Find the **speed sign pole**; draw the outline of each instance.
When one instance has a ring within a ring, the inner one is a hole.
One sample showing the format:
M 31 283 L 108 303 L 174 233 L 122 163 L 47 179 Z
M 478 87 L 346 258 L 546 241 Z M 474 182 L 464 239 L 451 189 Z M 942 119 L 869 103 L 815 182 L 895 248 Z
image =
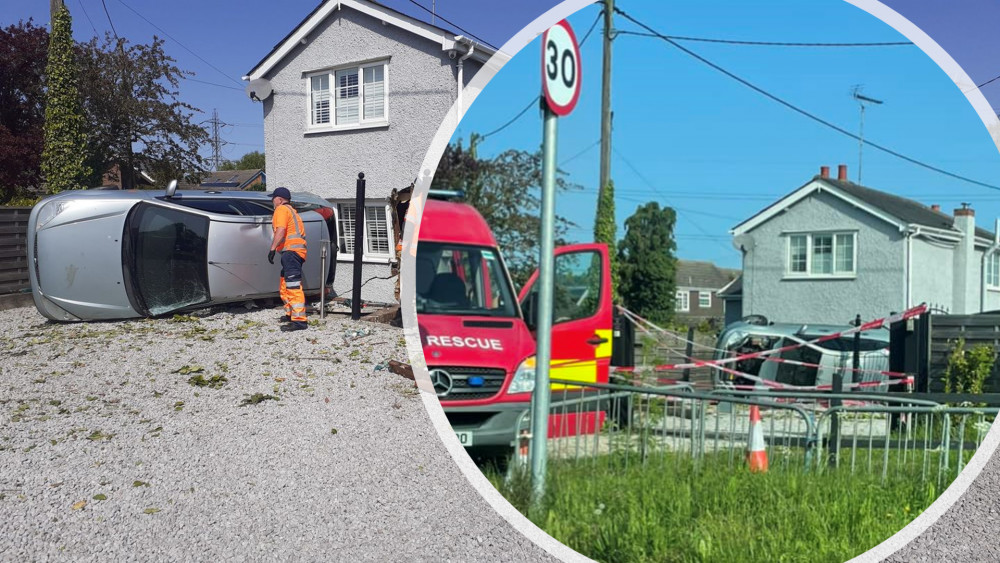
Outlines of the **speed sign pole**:
M 544 496 L 547 454 L 548 420 L 550 401 L 550 385 L 549 370 L 551 358 L 551 336 L 553 313 L 555 176 L 556 172 L 557 117 L 567 115 L 573 110 L 579 97 L 580 83 L 580 61 L 578 44 L 569 24 L 564 19 L 544 33 L 542 44 L 542 80 L 544 97 L 543 154 L 539 272 L 538 283 L 539 292 L 536 329 L 536 374 L 532 402 L 530 461 L 533 490 L 533 499 L 536 504 Z

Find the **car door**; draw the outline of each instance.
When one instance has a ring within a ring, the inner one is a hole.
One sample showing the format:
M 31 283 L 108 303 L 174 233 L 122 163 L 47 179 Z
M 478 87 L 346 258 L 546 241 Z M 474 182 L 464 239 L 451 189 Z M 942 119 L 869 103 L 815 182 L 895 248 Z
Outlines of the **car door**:
M 610 265 L 607 245 L 590 243 L 565 246 L 556 249 L 554 264 L 552 344 L 550 371 L 550 378 L 590 383 L 607 383 L 612 349 L 613 310 Z M 526 321 L 534 334 L 537 325 L 538 273 L 536 269 L 522 290 L 519 297 Z M 552 390 L 558 390 L 579 387 L 565 384 L 552 384 Z

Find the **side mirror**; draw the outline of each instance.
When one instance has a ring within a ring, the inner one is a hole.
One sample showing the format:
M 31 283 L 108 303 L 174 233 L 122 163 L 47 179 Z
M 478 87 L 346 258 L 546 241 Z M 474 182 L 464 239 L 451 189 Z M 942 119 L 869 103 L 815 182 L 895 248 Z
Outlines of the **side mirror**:
M 525 322 L 529 330 L 533 331 L 537 328 L 538 302 L 538 294 L 535 290 L 528 293 L 525 299 L 521 304 L 522 312 L 523 313 Z
M 175 179 L 170 181 L 166 189 L 166 197 L 169 198 L 173 197 L 176 191 L 178 183 L 176 179 Z

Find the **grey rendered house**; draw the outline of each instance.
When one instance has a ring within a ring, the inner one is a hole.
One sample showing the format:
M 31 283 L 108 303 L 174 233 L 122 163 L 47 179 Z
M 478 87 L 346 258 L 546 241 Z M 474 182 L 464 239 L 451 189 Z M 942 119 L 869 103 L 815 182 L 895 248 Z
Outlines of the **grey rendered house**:
M 924 303 L 957 315 L 1000 309 L 1000 247 L 995 234 L 976 226 L 974 209 L 965 204 L 950 215 L 912 200 L 848 182 L 846 165 L 839 165 L 838 178 L 831 178 L 826 166 L 809 182 L 731 229 L 734 245 L 743 252 L 743 271 L 740 288 L 742 315 L 760 314 L 775 322 L 827 323 L 846 324 L 858 314 L 866 321 Z
M 243 78 L 250 81 L 251 99 L 262 101 L 269 188 L 284 186 L 292 191 L 310 191 L 331 201 L 340 227 L 338 261 L 334 290 L 339 296 L 351 294 L 355 242 L 363 248 L 362 300 L 393 303 L 396 231 L 387 199 L 393 190 L 402 190 L 415 182 L 432 138 L 464 88 L 495 51 L 485 46 L 367 0 L 323 1 Z M 354 240 L 356 180 L 364 172 L 366 183 L 365 217 L 360 241 Z
M 721 323 L 724 314 L 723 303 L 717 293 L 732 282 L 738 275 L 739 271 L 721 268 L 710 262 L 702 261 L 678 260 L 675 277 L 676 290 L 675 299 L 675 320 L 690 325 L 696 325 L 704 321 L 713 321 Z

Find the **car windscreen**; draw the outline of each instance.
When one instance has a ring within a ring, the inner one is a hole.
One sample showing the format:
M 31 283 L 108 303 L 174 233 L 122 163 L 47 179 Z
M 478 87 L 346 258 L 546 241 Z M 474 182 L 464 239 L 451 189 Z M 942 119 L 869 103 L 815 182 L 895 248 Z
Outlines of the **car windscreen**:
M 142 202 L 132 211 L 126 225 L 126 243 L 123 248 L 123 263 L 128 270 L 126 277 L 129 293 L 139 310 L 151 315 L 160 315 L 184 308 L 206 303 L 210 300 L 207 267 L 207 243 L 209 219 L 205 216 Z
M 435 314 L 508 317 L 517 317 L 513 291 L 499 255 L 495 250 L 490 248 L 427 242 L 419 242 L 416 260 L 416 310 L 422 314 Z

